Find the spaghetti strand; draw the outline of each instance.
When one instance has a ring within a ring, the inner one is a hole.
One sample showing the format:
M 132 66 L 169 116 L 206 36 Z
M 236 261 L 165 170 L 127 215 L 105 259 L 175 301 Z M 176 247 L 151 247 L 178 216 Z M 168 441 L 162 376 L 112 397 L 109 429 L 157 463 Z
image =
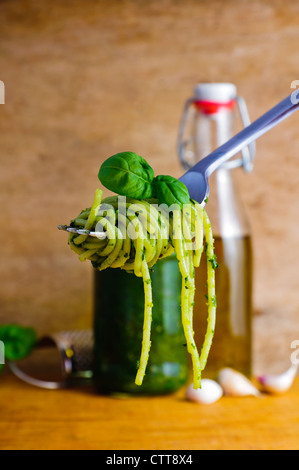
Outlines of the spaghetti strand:
M 102 191 L 97 188 L 91 208 L 83 210 L 72 222 L 72 226 L 91 230 L 100 225 L 106 233 L 106 240 L 97 240 L 87 235 L 69 234 L 69 246 L 79 257 L 80 261 L 91 260 L 95 269 L 102 270 L 109 268 L 119 268 L 132 272 L 143 279 L 144 293 L 144 316 L 142 342 L 139 364 L 135 379 L 136 385 L 141 385 L 145 376 L 151 345 L 151 329 L 153 302 L 150 269 L 158 260 L 175 252 L 182 278 L 181 299 L 182 323 L 187 345 L 187 349 L 192 358 L 193 372 L 193 386 L 198 389 L 201 385 L 201 374 L 206 364 L 214 333 L 216 314 L 215 279 L 215 263 L 209 261 L 215 260 L 214 243 L 210 221 L 205 210 L 194 201 L 190 200 L 190 207 L 185 210 L 171 210 L 172 215 L 167 219 L 164 212 L 159 212 L 154 203 L 144 200 L 140 201 L 133 199 L 114 196 L 110 196 L 102 201 Z M 195 290 L 195 267 L 199 266 L 205 237 L 207 257 L 208 311 L 207 328 L 200 356 L 194 340 L 193 321 L 193 310 Z

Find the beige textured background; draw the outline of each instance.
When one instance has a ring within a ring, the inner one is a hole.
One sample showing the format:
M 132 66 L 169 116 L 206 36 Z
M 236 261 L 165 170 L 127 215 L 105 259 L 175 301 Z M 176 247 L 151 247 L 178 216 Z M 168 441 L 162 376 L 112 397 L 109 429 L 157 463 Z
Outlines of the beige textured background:
M 6 85 L 6 103 L 0 107 L 0 158 L 1 164 L 0 205 L 1 209 L 0 322 L 14 321 L 35 326 L 40 333 L 90 325 L 92 321 L 91 274 L 90 264 L 81 264 L 66 245 L 66 235 L 56 229 L 57 224 L 66 222 L 91 203 L 95 189 L 98 185 L 97 174 L 101 161 L 120 150 L 133 150 L 147 158 L 157 173 L 181 174 L 175 150 L 178 125 L 184 100 L 191 95 L 194 85 L 202 81 L 231 81 L 237 85 L 239 93 L 246 99 L 252 119 L 257 117 L 291 92 L 290 83 L 299 78 L 299 2 L 275 0 L 181 1 L 115 1 L 1 0 L 0 5 L 0 78 Z M 251 175 L 236 174 L 251 223 L 255 246 L 254 345 L 256 370 L 288 364 L 291 340 L 299 339 L 298 307 L 299 229 L 299 156 L 298 113 L 258 141 L 255 169 Z

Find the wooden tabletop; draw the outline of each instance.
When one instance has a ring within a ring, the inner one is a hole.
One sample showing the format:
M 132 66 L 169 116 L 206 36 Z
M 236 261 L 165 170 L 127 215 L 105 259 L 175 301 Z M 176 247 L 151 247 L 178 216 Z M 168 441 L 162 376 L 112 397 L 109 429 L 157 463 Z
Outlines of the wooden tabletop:
M 277 449 L 282 450 L 299 449 L 299 377 L 288 393 L 282 396 L 274 396 L 237 398 L 225 397 L 213 405 L 200 405 L 186 401 L 184 397 L 184 389 L 174 395 L 145 398 L 116 398 L 97 395 L 91 387 L 63 390 L 47 390 L 36 388 L 21 381 L 11 374 L 3 374 L 0 378 L 1 417 L 0 422 L 0 449 L 67 450 L 77 449 L 92 450 L 185 450 L 204 449 L 208 450 L 225 449 Z

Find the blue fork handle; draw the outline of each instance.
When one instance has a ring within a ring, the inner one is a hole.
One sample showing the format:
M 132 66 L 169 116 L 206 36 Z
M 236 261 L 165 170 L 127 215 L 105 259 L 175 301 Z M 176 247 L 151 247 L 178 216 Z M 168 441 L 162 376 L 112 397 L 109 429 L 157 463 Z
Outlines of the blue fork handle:
M 199 173 L 203 178 L 198 178 L 198 184 L 203 184 L 214 171 L 222 164 L 237 153 L 244 147 L 264 134 L 294 112 L 299 108 L 299 98 L 296 97 L 296 92 L 293 93 L 260 117 L 229 140 L 197 163 L 179 179 L 187 185 L 191 197 L 192 191 L 196 188 L 190 188 L 190 182 L 192 187 L 193 187 L 196 181 L 194 173 Z

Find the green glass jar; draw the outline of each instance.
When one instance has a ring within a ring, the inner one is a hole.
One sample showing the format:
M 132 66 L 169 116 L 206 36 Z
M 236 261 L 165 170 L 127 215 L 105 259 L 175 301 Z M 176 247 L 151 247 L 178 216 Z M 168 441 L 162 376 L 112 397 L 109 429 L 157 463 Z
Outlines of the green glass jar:
M 141 386 L 135 385 L 135 378 L 141 350 L 144 306 L 144 292 L 142 278 L 138 278 L 133 274 L 117 268 L 102 271 L 94 270 L 94 339 L 95 343 L 94 380 L 97 391 L 106 394 L 127 394 L 150 395 L 170 393 L 176 391 L 186 383 L 188 378 L 188 361 L 185 338 L 181 322 L 180 294 L 181 290 L 181 276 L 175 256 L 171 256 L 157 262 L 151 274 L 154 305 L 152 315 L 151 350 L 145 377 Z

